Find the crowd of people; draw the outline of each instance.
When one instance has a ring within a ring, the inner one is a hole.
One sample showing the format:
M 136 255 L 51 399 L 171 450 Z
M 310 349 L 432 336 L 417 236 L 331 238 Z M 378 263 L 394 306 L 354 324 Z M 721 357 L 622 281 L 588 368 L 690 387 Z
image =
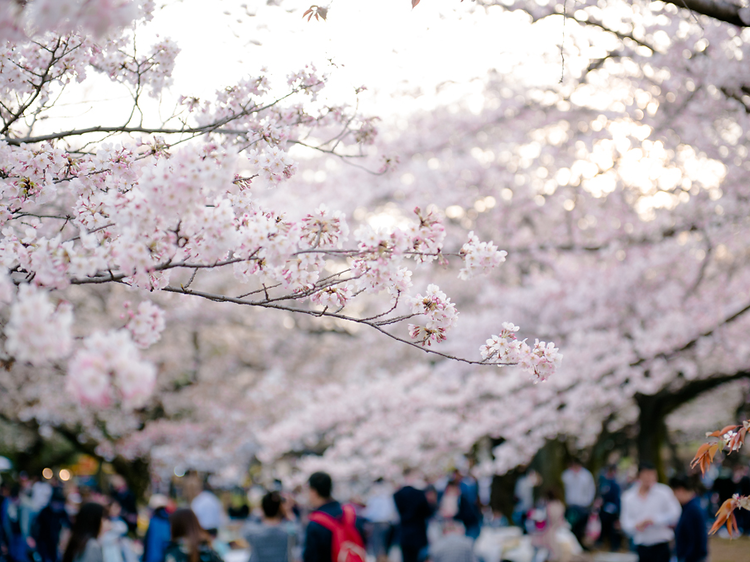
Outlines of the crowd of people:
M 513 524 L 530 536 L 534 561 L 563 562 L 571 557 L 561 538 L 570 535 L 584 548 L 635 551 L 640 562 L 669 562 L 673 554 L 679 562 L 704 562 L 707 558 L 707 513 L 729 493 L 742 492 L 750 482 L 746 469 L 730 473 L 731 490 L 723 472 L 704 482 L 674 477 L 667 485 L 658 483 L 656 468 L 643 463 L 630 480 L 615 466 L 609 466 L 596 478 L 576 460 L 562 474 L 562 489 L 544 485 L 538 473 L 528 469 L 516 480 L 515 508 L 509 519 L 488 508 L 488 489 L 470 475 L 456 471 L 443 479 L 429 484 L 417 472 L 406 470 L 398 487 L 380 479 L 345 505 L 335 500 L 332 477 L 322 471 L 311 475 L 304 490 L 285 492 L 278 486 L 262 495 L 256 505 L 249 506 L 243 498 L 227 507 L 206 483 L 189 501 L 177 502 L 165 494 L 151 494 L 148 504 L 148 517 L 138 513 L 136 499 L 121 477 L 114 476 L 106 493 L 62 486 L 58 481 L 21 476 L 17 484 L 2 487 L 0 502 L 0 559 L 4 562 L 230 562 L 241 562 L 232 552 L 249 552 L 249 562 L 385 562 L 398 552 L 401 562 L 474 562 L 482 559 L 479 537 Z M 740 529 L 750 535 L 748 519 L 742 514 L 739 519 Z

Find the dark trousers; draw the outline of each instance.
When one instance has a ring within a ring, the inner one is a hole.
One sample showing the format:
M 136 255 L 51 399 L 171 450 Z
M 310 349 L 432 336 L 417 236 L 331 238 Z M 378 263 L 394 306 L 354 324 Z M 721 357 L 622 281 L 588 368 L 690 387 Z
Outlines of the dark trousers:
M 401 545 L 402 554 L 402 558 L 403 562 L 418 562 L 419 553 L 422 547 L 415 547 L 411 546 Z
M 669 562 L 671 555 L 669 544 L 668 542 L 651 545 L 637 545 L 637 550 L 639 558 L 639 562 Z
M 609 542 L 610 550 L 613 552 L 619 551 L 621 544 L 621 536 L 619 530 L 615 527 L 619 517 L 617 514 L 609 513 L 602 511 L 599 513 L 601 524 L 601 534 L 598 542 L 602 544 L 605 539 Z
M 403 545 L 401 545 L 402 557 L 402 562 L 424 562 L 427 557 L 427 547 L 418 547 Z
M 589 515 L 589 509 L 585 507 L 572 505 L 567 508 L 565 516 L 571 526 L 571 531 L 584 549 L 588 549 L 584 544 L 585 533 Z

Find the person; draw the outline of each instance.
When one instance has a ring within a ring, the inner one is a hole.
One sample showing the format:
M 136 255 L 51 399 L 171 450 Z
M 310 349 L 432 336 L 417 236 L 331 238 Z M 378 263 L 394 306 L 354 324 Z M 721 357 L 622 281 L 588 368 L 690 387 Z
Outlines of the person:
M 357 518 L 353 506 L 343 506 L 332 498 L 333 483 L 329 474 L 322 472 L 316 472 L 311 475 L 308 481 L 308 496 L 310 507 L 314 508 L 310 514 L 305 536 L 305 545 L 303 553 L 303 562 L 329 562 L 343 558 L 358 559 L 364 562 L 366 558 L 363 521 Z M 339 547 L 339 553 L 334 552 L 335 547 Z M 342 548 L 346 548 L 347 553 L 342 553 Z M 335 537 L 337 544 L 333 545 Z
M 183 508 L 175 511 L 169 518 L 171 539 L 165 551 L 165 562 L 222 562 L 221 558 L 211 547 L 211 535 L 202 528 L 195 513 L 191 509 Z
M 584 539 L 591 506 L 596 496 L 596 486 L 592 474 L 585 468 L 578 459 L 573 459 L 562 475 L 562 479 L 565 490 L 565 501 L 567 505 L 565 516 L 571 526 L 571 530 L 582 547 L 587 550 Z
M 168 498 L 161 494 L 153 494 L 149 501 L 149 508 L 153 511 L 143 543 L 143 551 L 142 562 L 164 562 L 165 553 L 170 541 L 171 534 L 169 514 L 166 509 L 168 504 Z
M 621 508 L 621 489 L 617 479 L 617 465 L 609 465 L 601 476 L 599 483 L 599 500 L 601 503 L 599 513 L 601 524 L 601 533 L 598 544 L 603 544 L 604 538 L 608 539 L 610 551 L 614 552 L 619 551 L 621 543 L 621 536 L 618 528 Z
M 128 531 L 128 525 L 122 517 L 121 505 L 114 499 L 109 505 L 108 516 L 109 528 L 104 532 L 100 538 L 102 549 L 104 562 L 136 562 L 136 556 L 127 535 Z
M 21 491 L 19 484 L 14 484 L 10 489 L 7 497 L 3 500 L 3 504 L 0 507 L 0 521 L 3 531 L 5 546 L 9 559 L 13 562 L 26 562 L 28 554 L 28 546 L 22 531 L 22 524 L 21 501 L 20 495 Z
M 275 490 L 264 495 L 261 502 L 263 517 L 261 523 L 248 523 L 243 530 L 242 534 L 250 546 L 251 552 L 249 562 L 278 562 L 291 561 L 290 553 L 293 549 L 293 536 L 282 526 L 285 515 L 282 496 Z
M 561 495 L 556 488 L 548 488 L 544 494 L 544 505 L 546 516 L 543 528 L 532 536 L 532 545 L 539 551 L 544 551 L 544 560 L 552 562 L 559 562 L 565 559 L 565 555 L 563 550 L 557 537 L 559 529 L 565 525 L 565 507 L 560 499 Z
M 643 463 L 639 467 L 638 478 L 634 485 L 622 495 L 621 525 L 624 532 L 631 536 L 636 547 L 640 562 L 669 562 L 671 556 L 669 543 L 674 537 L 673 527 L 677 524 L 681 513 L 680 504 L 669 487 L 657 482 L 657 472 L 653 464 Z
M 212 537 L 216 538 L 219 529 L 222 525 L 223 521 L 223 508 L 221 502 L 212 491 L 207 482 L 204 483 L 202 491 L 191 501 L 191 508 L 197 517 L 201 527 L 207 531 Z
M 394 500 L 400 519 L 400 543 L 403 562 L 418 562 L 421 553 L 428 546 L 427 531 L 427 523 L 435 510 L 434 505 L 429 502 L 426 493 L 422 490 L 415 487 L 416 476 L 410 468 L 404 472 L 405 485 L 394 494 Z
M 105 511 L 104 506 L 98 503 L 89 502 L 82 505 L 75 518 L 63 557 L 61 562 L 103 562 L 102 548 L 98 540 L 102 530 L 102 524 Z
M 371 523 L 372 528 L 368 543 L 374 556 L 378 562 L 384 562 L 388 557 L 388 541 L 392 531 L 393 525 L 397 518 L 396 508 L 392 491 L 382 478 L 378 478 L 372 487 L 363 516 Z
M 683 508 L 675 530 L 675 554 L 678 562 L 704 562 L 708 555 L 708 540 L 706 520 L 695 486 L 686 478 L 672 477 L 669 484 L 675 496 Z
M 478 503 L 478 496 L 468 496 L 463 492 L 459 485 L 458 509 L 454 519 L 460 522 L 464 525 L 465 535 L 473 540 L 477 539 L 481 531 L 481 519 L 482 515 Z
M 428 559 L 432 562 L 476 562 L 477 559 L 473 551 L 474 539 L 466 535 L 465 527 L 460 521 L 453 519 L 448 519 L 443 522 L 442 533 L 442 537 L 429 546 L 427 554 Z
M 112 496 L 117 502 L 121 509 L 121 513 L 120 517 L 125 521 L 131 534 L 136 533 L 138 515 L 135 494 L 129 488 L 125 479 L 121 476 L 117 474 L 113 476 L 111 483 L 112 489 Z
M 63 489 L 55 488 L 47 506 L 42 509 L 36 519 L 33 535 L 36 543 L 36 548 L 43 562 L 58 562 L 59 558 L 58 549 L 62 528 L 71 526 L 70 520 L 65 509 L 66 499 L 62 490 Z
M 529 511 L 534 507 L 534 489 L 540 484 L 540 478 L 537 472 L 532 469 L 525 469 L 517 480 L 514 490 L 514 496 L 515 504 L 512 516 L 513 521 L 516 525 L 520 526 L 524 534 L 528 532 L 526 528 L 526 522 Z

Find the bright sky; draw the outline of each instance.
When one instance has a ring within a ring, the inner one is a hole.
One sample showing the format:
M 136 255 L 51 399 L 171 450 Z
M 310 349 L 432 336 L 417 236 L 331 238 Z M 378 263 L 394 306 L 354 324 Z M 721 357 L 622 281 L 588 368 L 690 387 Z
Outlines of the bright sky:
M 469 84 L 472 78 L 485 76 L 489 69 L 514 73 L 519 79 L 552 84 L 557 82 L 560 70 L 556 44 L 561 37 L 551 37 L 547 29 L 532 30 L 524 17 L 494 8 L 489 13 L 457 0 L 425 0 L 413 11 L 408 0 L 331 0 L 327 22 L 302 20 L 301 15 L 313 0 L 283 0 L 280 6 L 266 6 L 266 0 L 215 0 L 208 9 L 205 0 L 176 0 L 159 11 L 149 31 L 173 38 L 182 48 L 175 75 L 175 91 L 204 97 L 210 95 L 218 86 L 230 84 L 244 75 L 257 73 L 264 65 L 282 77 L 312 61 L 320 70 L 333 69 L 331 88 L 334 94 L 350 96 L 352 87 L 363 85 L 380 92 L 382 99 L 389 99 L 394 92 L 432 92 L 436 85 L 450 81 Z M 329 66 L 329 59 L 339 66 L 334 69 Z

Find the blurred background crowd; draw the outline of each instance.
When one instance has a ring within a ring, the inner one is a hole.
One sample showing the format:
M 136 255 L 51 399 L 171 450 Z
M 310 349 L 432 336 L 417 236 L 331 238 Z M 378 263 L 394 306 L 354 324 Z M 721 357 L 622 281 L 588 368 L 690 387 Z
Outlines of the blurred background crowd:
M 287 486 L 279 480 L 245 486 L 212 487 L 208 475 L 192 473 L 152 486 L 152 492 L 142 498 L 129 489 L 125 479 L 115 473 L 95 480 L 63 470 L 45 469 L 42 474 L 4 473 L 0 503 L 0 554 L 4 562 L 205 562 L 328 561 L 331 547 L 322 558 L 309 522 L 314 511 L 340 513 L 337 499 L 355 507 L 358 529 L 370 561 L 501 562 L 535 562 L 583 559 L 606 560 L 677 561 L 699 562 L 707 559 L 707 533 L 718 506 L 735 494 L 750 494 L 750 472 L 746 464 L 713 468 L 702 477 L 672 475 L 668 485 L 658 483 L 657 468 L 647 464 L 611 464 L 594 474 L 573 458 L 557 482 L 545 482 L 537 469 L 521 468 L 511 490 L 494 490 L 491 479 L 473 477 L 471 469 L 456 470 L 431 481 L 415 470 L 406 470 L 398 479 L 333 483 L 326 473 L 316 485 L 315 475 L 305 485 Z M 512 494 L 512 509 L 499 510 L 490 497 L 500 492 Z M 742 509 L 736 513 L 740 532 L 750 535 L 750 514 Z

